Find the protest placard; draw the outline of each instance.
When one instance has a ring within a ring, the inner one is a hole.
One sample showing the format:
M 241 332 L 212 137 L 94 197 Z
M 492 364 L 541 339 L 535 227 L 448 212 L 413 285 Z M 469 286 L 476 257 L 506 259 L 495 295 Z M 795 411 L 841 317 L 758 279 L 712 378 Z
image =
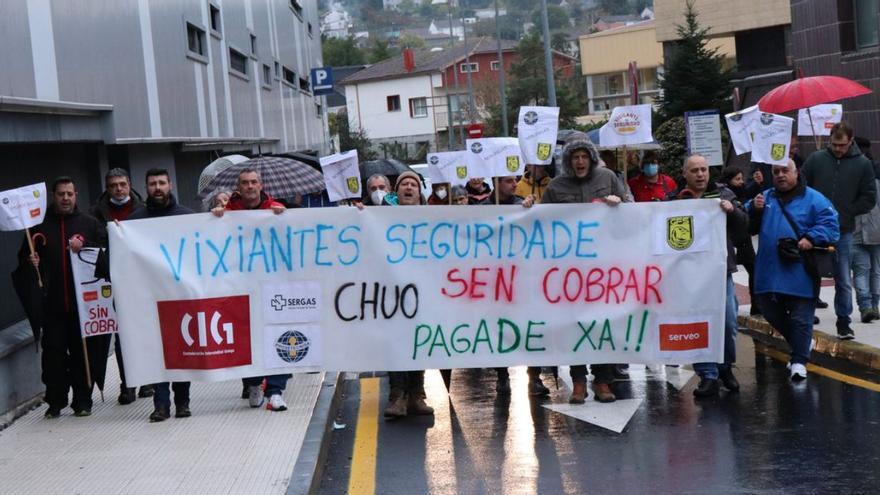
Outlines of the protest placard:
M 45 216 L 47 203 L 45 183 L 39 183 L 0 192 L 0 231 L 11 231 L 22 230 L 41 224 Z
M 320 158 L 320 162 L 328 195 L 330 201 L 338 201 L 353 198 L 360 198 L 362 194 L 357 150 L 351 150 L 343 153 L 339 153 Z
M 619 106 L 614 108 L 608 122 L 601 127 L 599 134 L 600 146 L 605 147 L 619 147 L 638 144 L 649 143 L 653 141 L 652 130 L 651 105 L 645 104 L 641 105 Z
M 428 153 L 427 160 L 429 171 L 433 169 L 437 171 L 442 179 L 437 182 L 445 182 L 454 185 L 465 185 L 470 175 L 468 168 L 466 151 L 451 151 L 445 152 Z M 432 181 L 434 180 L 432 175 Z
M 548 165 L 552 162 L 558 131 L 559 107 L 523 106 L 520 110 L 517 132 L 522 153 L 527 165 Z
M 524 171 L 525 161 L 517 138 L 481 138 L 477 139 L 467 139 L 466 144 L 466 154 L 469 177 L 498 177 L 522 175 Z
M 743 110 L 726 114 L 725 119 L 730 137 L 737 155 L 752 151 L 752 139 L 753 141 L 752 127 L 753 123 L 759 118 L 760 112 L 756 104 Z
M 829 136 L 833 125 L 842 121 L 843 109 L 842 104 L 821 104 L 805 109 L 800 109 L 798 112 L 797 136 Z
M 77 253 L 70 252 L 71 267 L 74 283 L 76 300 L 80 323 L 81 334 L 83 338 L 114 333 L 117 333 L 117 325 L 116 314 L 113 302 L 112 285 L 107 279 L 95 276 L 95 268 L 100 250 L 96 248 L 83 248 Z
M 277 216 L 265 211 L 229 212 L 222 218 L 199 214 L 109 224 L 112 276 L 129 385 L 167 381 L 214 380 L 311 370 L 399 370 L 620 362 L 659 363 L 720 362 L 723 358 L 726 251 L 725 216 L 713 199 L 682 202 L 620 205 L 614 209 L 600 204 L 542 205 L 528 209 L 517 206 L 332 208 L 287 211 Z M 664 235 L 656 237 L 654 229 L 635 229 L 632 225 L 655 225 Z
M 761 113 L 757 120 L 752 123 L 753 140 L 751 153 L 751 161 L 776 165 L 784 165 L 788 163 L 792 131 L 793 119 L 779 115 L 765 113 Z

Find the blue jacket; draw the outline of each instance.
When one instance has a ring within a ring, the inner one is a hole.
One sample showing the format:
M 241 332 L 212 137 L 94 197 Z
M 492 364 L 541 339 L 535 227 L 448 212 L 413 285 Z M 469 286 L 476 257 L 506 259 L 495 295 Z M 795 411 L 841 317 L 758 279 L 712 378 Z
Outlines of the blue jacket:
M 777 249 L 777 240 L 783 238 L 799 238 L 782 212 L 775 189 L 764 190 L 765 206 L 761 213 L 754 209 L 753 200 L 746 203 L 746 210 L 755 222 L 760 224 L 759 244 L 754 273 L 755 277 L 754 288 L 755 293 L 777 293 L 807 298 L 814 297 L 813 281 L 801 262 L 785 262 L 779 257 Z M 808 237 L 814 245 L 829 245 L 837 242 L 839 238 L 838 214 L 828 199 L 816 190 L 805 186 L 798 186 L 803 189 L 784 207 L 795 222 L 802 237 Z

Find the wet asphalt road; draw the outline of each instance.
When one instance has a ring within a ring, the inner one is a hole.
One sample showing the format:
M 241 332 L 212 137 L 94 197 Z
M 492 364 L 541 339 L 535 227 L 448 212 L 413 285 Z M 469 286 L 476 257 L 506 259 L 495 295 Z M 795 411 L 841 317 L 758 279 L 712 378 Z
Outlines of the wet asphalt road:
M 541 404 L 566 402 L 569 390 L 561 389 L 543 401 L 527 397 L 525 368 L 510 370 L 513 392 L 508 398 L 495 395 L 495 373 L 491 370 L 454 370 L 451 390 L 448 396 L 438 372 L 430 370 L 425 377 L 428 401 L 436 410 L 434 417 L 411 417 L 387 422 L 380 416 L 387 396 L 387 378 L 381 377 L 378 428 L 374 444 L 353 457 L 356 431 L 370 429 L 358 424 L 361 380 L 347 380 L 343 405 L 337 421 L 347 426 L 334 431 L 319 493 L 348 494 L 353 471 L 359 481 L 368 480 L 351 493 L 409 494 L 482 493 L 521 494 L 541 493 L 616 494 L 725 494 L 729 493 L 768 494 L 861 494 L 880 493 L 880 393 L 812 373 L 806 383 L 790 384 L 785 364 L 755 350 L 750 338 L 739 336 L 737 374 L 742 387 L 738 394 L 722 392 L 719 398 L 696 402 L 691 394 L 698 380 L 694 377 L 680 391 L 667 381 L 663 369 L 632 372 L 632 380 L 616 382 L 613 389 L 622 401 L 609 415 L 620 418 L 630 413 L 619 407 L 624 403 L 639 404 L 621 434 L 546 408 Z M 587 399 L 590 409 L 613 407 Z M 376 467 L 364 470 L 363 460 L 372 458 Z M 545 373 L 545 383 L 552 388 L 552 378 Z

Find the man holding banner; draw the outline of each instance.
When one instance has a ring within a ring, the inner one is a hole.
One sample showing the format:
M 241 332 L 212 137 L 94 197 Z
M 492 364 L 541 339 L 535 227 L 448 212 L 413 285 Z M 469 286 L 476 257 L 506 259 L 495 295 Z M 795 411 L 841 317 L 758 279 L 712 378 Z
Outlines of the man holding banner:
M 541 203 L 545 204 L 556 203 L 582 203 L 603 202 L 611 206 L 617 206 L 627 194 L 624 187 L 613 171 L 599 166 L 598 152 L 593 144 L 583 135 L 575 135 L 563 148 L 562 166 L 563 174 L 553 179 L 544 193 Z M 612 402 L 617 399 L 609 387 L 614 379 L 614 364 L 595 364 L 592 368 L 595 399 L 601 402 Z M 569 402 L 573 404 L 584 404 L 586 397 L 587 366 L 583 365 L 576 365 L 569 368 L 573 384 L 573 389 Z
M 42 339 L 42 380 L 46 387 L 45 402 L 49 405 L 45 418 L 57 418 L 68 403 L 68 391 L 73 388 L 72 408 L 76 417 L 90 416 L 92 407 L 91 387 L 86 366 L 86 345 L 106 356 L 109 349 L 109 336 L 90 338 L 85 345 L 82 338 L 68 251 L 77 252 L 85 245 L 106 245 L 106 230 L 94 217 L 79 211 L 76 205 L 77 193 L 73 180 L 69 177 L 58 177 L 52 184 L 53 204 L 48 209 L 44 222 L 33 229 L 34 251 L 31 255 L 27 239 L 23 243 L 18 256 L 23 261 L 27 260 L 39 271 L 46 293 L 44 333 Z

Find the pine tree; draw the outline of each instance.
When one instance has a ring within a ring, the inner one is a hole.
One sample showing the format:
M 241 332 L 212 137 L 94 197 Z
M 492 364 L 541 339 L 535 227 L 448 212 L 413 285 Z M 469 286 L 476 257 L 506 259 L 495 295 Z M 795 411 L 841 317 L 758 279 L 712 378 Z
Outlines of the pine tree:
M 698 14 L 693 5 L 693 0 L 688 0 L 685 12 L 685 25 L 677 25 L 677 32 L 680 39 L 673 48 L 660 83 L 663 95 L 659 99 L 660 112 L 664 121 L 682 115 L 687 111 L 718 109 L 723 113 L 730 107 L 731 81 L 732 70 L 723 68 L 724 57 L 718 50 L 707 48 L 709 28 L 702 28 L 697 21 Z

